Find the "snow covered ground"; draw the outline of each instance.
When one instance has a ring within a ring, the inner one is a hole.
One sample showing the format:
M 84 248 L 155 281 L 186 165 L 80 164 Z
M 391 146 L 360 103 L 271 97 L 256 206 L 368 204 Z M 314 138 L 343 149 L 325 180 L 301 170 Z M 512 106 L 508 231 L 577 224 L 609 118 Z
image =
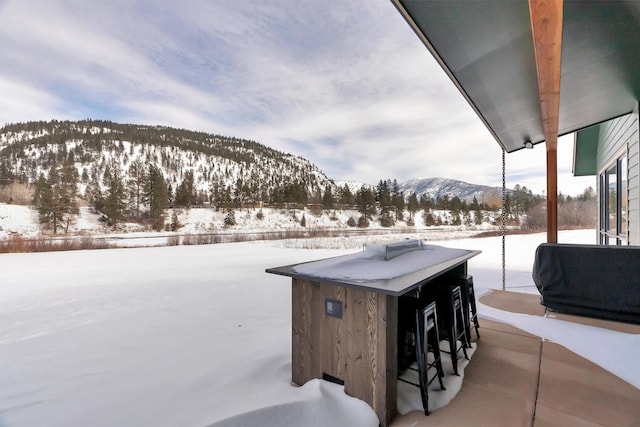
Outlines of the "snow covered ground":
M 163 231 L 155 232 L 150 230 L 150 226 L 136 223 L 120 223 L 115 230 L 99 220 L 100 216 L 88 207 L 80 207 L 80 212 L 72 221 L 66 234 L 59 232 L 55 237 L 50 230 L 43 230 L 39 224 L 37 212 L 29 206 L 12 205 L 0 203 L 0 241 L 15 235 L 19 235 L 26 239 L 43 237 L 54 238 L 89 236 L 107 240 L 113 245 L 119 247 L 164 246 L 174 235 L 217 234 L 244 234 L 267 233 L 282 231 L 297 231 L 312 234 L 320 230 L 340 232 L 346 231 L 366 233 L 397 232 L 421 233 L 421 237 L 431 240 L 440 240 L 445 238 L 469 236 L 487 230 L 498 230 L 495 226 L 485 223 L 480 226 L 458 226 L 426 227 L 420 213 L 418 213 L 415 227 L 408 227 L 406 222 L 399 222 L 392 228 L 382 227 L 378 221 L 372 221 L 369 227 L 360 229 L 346 225 L 351 217 L 357 220 L 360 215 L 356 210 L 335 211 L 331 213 L 314 214 L 311 210 L 303 211 L 299 210 L 293 211 L 273 208 L 236 210 L 234 214 L 236 222 L 235 226 L 225 226 L 226 211 L 213 208 L 175 209 L 180 227 L 174 232 Z M 166 215 L 165 223 L 170 225 L 174 213 L 174 209 L 168 209 Z M 446 218 L 450 217 L 449 211 L 433 211 L 437 215 Z M 301 226 L 303 215 L 305 219 L 305 227 Z
M 0 239 L 3 239 L 14 233 L 20 233 L 26 236 L 36 236 L 41 231 L 38 222 L 38 215 L 36 211 L 25 206 L 0 203 Z
M 277 241 L 208 245 L 0 255 L 0 427 L 60 426 L 275 426 L 294 425 L 317 426 L 378 426 L 374 411 L 361 401 L 346 395 L 340 386 L 317 379 L 297 388 L 291 385 L 290 279 L 265 273 L 266 268 L 351 253 L 362 248 L 322 249 L 323 240 L 309 244 L 317 249 L 305 249 Z M 479 305 L 480 317 L 506 322 L 558 343 L 604 367 L 639 388 L 640 370 L 634 368 L 640 347 L 640 336 L 572 324 L 555 319 L 514 314 Z M 469 263 L 478 295 L 492 288 L 501 288 L 500 237 L 438 242 L 446 246 L 484 251 Z M 507 236 L 507 287 L 535 292 L 530 274 L 535 247 L 545 240 L 546 234 Z M 402 412 L 421 408 L 418 388 L 399 384 L 399 406 Z M 595 238 L 595 231 L 560 232 L 560 242 L 592 243 Z M 433 406 L 444 405 L 460 386 L 449 382 L 447 393 L 440 393 Z

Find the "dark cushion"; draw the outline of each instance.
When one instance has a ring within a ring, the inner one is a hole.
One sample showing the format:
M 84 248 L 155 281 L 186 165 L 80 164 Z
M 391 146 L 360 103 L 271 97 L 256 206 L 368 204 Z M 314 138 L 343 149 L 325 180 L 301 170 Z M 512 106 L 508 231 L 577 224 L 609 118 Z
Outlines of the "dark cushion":
M 541 302 L 550 310 L 591 317 L 640 324 L 640 247 L 566 244 L 556 244 L 544 243 L 537 248 L 532 273 L 533 279 L 542 297 Z

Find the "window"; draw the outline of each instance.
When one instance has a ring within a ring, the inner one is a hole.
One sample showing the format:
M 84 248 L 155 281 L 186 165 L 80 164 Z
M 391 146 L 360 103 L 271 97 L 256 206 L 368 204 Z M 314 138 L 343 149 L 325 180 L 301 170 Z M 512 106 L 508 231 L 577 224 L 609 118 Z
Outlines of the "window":
M 600 244 L 609 245 L 618 245 L 627 244 L 627 156 L 623 155 L 610 165 L 600 176 L 599 182 L 600 188 L 600 223 L 599 228 L 600 240 Z

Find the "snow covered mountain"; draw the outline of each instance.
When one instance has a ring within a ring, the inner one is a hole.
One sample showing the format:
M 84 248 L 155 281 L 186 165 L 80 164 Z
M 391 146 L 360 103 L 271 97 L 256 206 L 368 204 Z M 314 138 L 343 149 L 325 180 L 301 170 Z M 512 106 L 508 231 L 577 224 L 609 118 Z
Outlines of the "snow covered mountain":
M 54 121 L 47 122 L 32 122 L 7 125 L 0 129 L 0 184 L 15 180 L 32 183 L 36 181 L 41 172 L 47 172 L 53 163 L 72 162 L 77 169 L 80 180 L 81 192 L 92 181 L 103 182 L 106 170 L 115 162 L 126 180 L 136 162 L 146 165 L 153 164 L 161 170 L 169 185 L 175 189 L 183 180 L 186 172 L 193 172 L 195 190 L 208 195 L 221 192 L 230 187 L 234 192 L 243 191 L 249 194 L 262 196 L 296 183 L 304 186 L 309 194 L 316 194 L 329 186 L 335 188 L 335 184 L 316 166 L 305 159 L 275 150 L 253 141 L 160 126 L 143 126 L 91 120 L 79 121 Z
M 418 196 L 425 195 L 435 200 L 446 196 L 450 199 L 457 197 L 464 201 L 471 202 L 474 197 L 480 202 L 485 202 L 490 204 L 494 201 L 499 201 L 502 196 L 502 189 L 499 187 L 492 187 L 484 185 L 473 184 L 453 179 L 437 177 L 438 178 L 419 178 L 406 181 L 399 184 L 399 188 L 406 195 L 415 192 Z

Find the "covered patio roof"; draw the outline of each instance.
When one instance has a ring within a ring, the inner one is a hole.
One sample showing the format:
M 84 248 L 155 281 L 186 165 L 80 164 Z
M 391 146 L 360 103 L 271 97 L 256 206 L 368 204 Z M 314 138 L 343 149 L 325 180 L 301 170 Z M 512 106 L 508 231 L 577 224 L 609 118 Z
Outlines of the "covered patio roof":
M 536 69 L 536 60 L 529 4 L 528 0 L 492 1 L 438 0 L 391 0 L 459 89 L 501 146 L 509 153 L 524 148 L 526 140 L 536 144 L 545 141 L 545 137 Z M 632 112 L 640 93 L 640 0 L 564 0 L 562 15 L 561 79 L 558 121 L 558 135 L 563 135 Z
M 546 146 L 547 192 L 547 242 L 557 242 L 557 137 L 633 112 L 640 94 L 640 0 L 496 0 L 476 1 L 454 0 L 391 0 L 428 49 L 437 60 L 505 151 L 512 152 L 544 141 Z

